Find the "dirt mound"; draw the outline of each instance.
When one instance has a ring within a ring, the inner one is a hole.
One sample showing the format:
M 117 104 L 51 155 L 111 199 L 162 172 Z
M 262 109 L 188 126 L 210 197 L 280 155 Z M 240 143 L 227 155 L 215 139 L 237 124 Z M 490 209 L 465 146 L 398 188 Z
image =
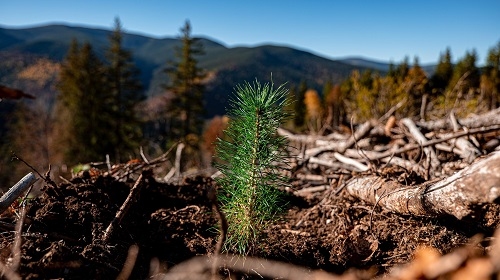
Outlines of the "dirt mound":
M 114 279 L 123 267 L 130 246 L 136 244 L 139 248 L 139 257 L 132 275 L 133 279 L 145 279 L 149 272 L 151 259 L 156 257 L 167 267 L 199 254 L 206 254 L 212 249 L 216 232 L 212 230 L 216 223 L 210 212 L 210 205 L 204 194 L 213 182 L 200 178 L 187 181 L 181 185 L 158 184 L 152 177 L 145 178 L 139 194 L 107 242 L 103 241 L 103 234 L 129 193 L 131 184 L 118 181 L 109 176 L 90 177 L 86 176 L 75 178 L 69 183 L 63 183 L 55 187 L 49 185 L 44 187 L 40 196 L 30 201 L 27 207 L 26 219 L 22 237 L 21 260 L 19 271 L 23 278 L 34 279 L 62 278 L 67 279 Z M 13 239 L 12 234 L 2 240 L 2 262 L 8 263 Z M 2 225 L 11 229 L 16 216 L 4 217 Z
M 163 272 L 174 265 L 198 255 L 209 255 L 213 252 L 217 238 L 217 222 L 206 194 L 215 183 L 209 178 L 198 177 L 186 180 L 180 185 L 158 183 L 150 173 L 142 179 L 139 192 L 121 221 L 113 231 L 108 240 L 103 240 L 104 233 L 126 199 L 135 180 L 119 181 L 110 176 L 91 176 L 87 173 L 55 187 L 48 185 L 43 188 L 41 195 L 28 202 L 25 223 L 22 233 L 21 259 L 18 271 L 24 279 L 46 279 L 53 278 L 76 279 L 115 279 L 125 264 L 129 248 L 137 244 L 139 251 L 130 279 L 145 279 L 150 276 L 153 265 L 159 265 L 155 272 Z M 438 248 L 441 253 L 447 253 L 456 248 L 467 243 L 470 237 L 478 233 L 488 236 L 492 233 L 491 229 L 463 225 L 451 219 L 437 221 L 433 219 L 405 217 L 374 208 L 343 193 L 337 194 L 330 190 L 324 192 L 323 200 L 292 197 L 287 213 L 262 234 L 261 249 L 255 256 L 341 274 L 352 267 L 364 269 L 377 268 L 379 274 L 394 265 L 408 262 L 417 248 L 423 245 Z M 17 219 L 18 209 L 9 215 L 4 215 L 1 225 L 4 229 L 1 259 L 3 263 L 11 263 L 14 236 L 11 232 Z

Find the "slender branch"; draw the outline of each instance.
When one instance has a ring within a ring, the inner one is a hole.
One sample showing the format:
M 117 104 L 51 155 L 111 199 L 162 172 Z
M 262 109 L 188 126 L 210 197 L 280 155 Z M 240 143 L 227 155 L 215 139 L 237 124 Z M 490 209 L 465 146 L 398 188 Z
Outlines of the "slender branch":
M 146 171 L 143 171 L 139 177 L 136 181 L 134 185 L 131 189 L 128 196 L 116 214 L 114 218 L 110 224 L 109 224 L 104 233 L 103 237 L 103 241 L 106 242 L 108 241 L 115 227 L 120 223 L 123 218 L 127 213 L 130 207 L 134 201 L 134 198 L 136 198 L 140 190 L 140 187 Z
M 12 158 L 18 160 L 22 162 L 29 168 L 37 174 L 41 178 L 47 183 L 51 185 L 53 187 L 57 187 L 57 185 L 50 177 L 51 166 L 49 165 L 48 171 L 47 171 L 45 175 L 43 175 L 37 170 L 27 162 L 16 154 L 14 153 L 12 153 Z
M 21 254 L 22 234 L 22 230 L 26 213 L 26 209 L 23 205 L 21 212 L 21 214 L 17 223 L 16 222 L 15 231 L 15 239 L 12 246 L 12 260 L 11 269 L 16 272 L 19 268 L 21 260 Z

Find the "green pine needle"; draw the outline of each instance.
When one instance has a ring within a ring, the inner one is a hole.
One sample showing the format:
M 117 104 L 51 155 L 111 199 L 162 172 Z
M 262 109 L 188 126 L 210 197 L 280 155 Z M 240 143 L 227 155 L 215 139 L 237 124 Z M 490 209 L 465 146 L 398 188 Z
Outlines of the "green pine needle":
M 252 84 L 247 82 L 236 87 L 236 96 L 230 103 L 229 113 L 231 120 L 228 128 L 225 132 L 226 140 L 218 139 L 217 148 L 217 154 L 221 162 L 217 166 L 224 176 L 217 179 L 222 189 L 219 195 L 223 210 L 229 223 L 228 234 L 225 246 L 226 250 L 246 254 L 255 247 L 259 234 L 280 210 L 280 200 L 281 194 L 276 187 L 285 185 L 287 180 L 280 172 L 282 168 L 276 164 L 287 162 L 287 138 L 277 135 L 277 129 L 290 114 L 283 111 L 288 102 L 286 97 L 287 91 L 282 85 L 275 89 L 268 83 L 262 86 L 257 80 Z

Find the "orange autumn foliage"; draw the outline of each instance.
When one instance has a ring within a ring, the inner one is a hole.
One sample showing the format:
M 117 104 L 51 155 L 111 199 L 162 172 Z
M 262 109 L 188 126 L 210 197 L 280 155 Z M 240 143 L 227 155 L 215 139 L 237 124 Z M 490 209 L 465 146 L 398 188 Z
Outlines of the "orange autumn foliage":
M 306 116 L 307 124 L 310 130 L 317 132 L 321 127 L 322 106 L 320 98 L 316 90 L 312 89 L 308 89 L 305 94 L 304 101 L 306 108 Z

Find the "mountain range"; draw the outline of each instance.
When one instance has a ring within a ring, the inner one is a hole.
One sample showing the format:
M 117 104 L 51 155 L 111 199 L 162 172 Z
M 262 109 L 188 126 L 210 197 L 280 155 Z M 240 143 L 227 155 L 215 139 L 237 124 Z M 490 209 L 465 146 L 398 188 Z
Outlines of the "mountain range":
M 320 91 L 326 82 L 339 83 L 355 69 L 362 71 L 368 69 L 386 73 L 390 64 L 357 57 L 333 60 L 291 47 L 271 45 L 264 45 L 252 47 L 229 47 L 212 39 L 203 37 L 199 38 L 206 54 L 197 57 L 200 67 L 206 70 L 210 77 L 206 82 L 207 90 L 205 94 L 207 117 L 224 114 L 228 98 L 237 84 L 257 79 L 262 82 L 268 81 L 272 78 L 275 85 L 286 82 L 290 85 L 297 85 L 304 80 L 310 88 Z M 0 84 L 18 88 L 36 96 L 52 100 L 56 95 L 55 85 L 59 66 L 66 54 L 72 39 L 77 39 L 80 43 L 89 42 L 98 56 L 103 56 L 111 31 L 86 27 L 62 25 L 48 25 L 36 27 L 19 29 L 0 27 Z M 131 51 L 135 62 L 141 73 L 140 77 L 148 98 L 163 94 L 162 86 L 168 79 L 163 70 L 167 66 L 167 62 L 174 59 L 174 48 L 181 45 L 179 38 L 155 38 L 123 32 L 123 47 Z M 433 67 L 429 66 L 427 70 L 432 71 Z

